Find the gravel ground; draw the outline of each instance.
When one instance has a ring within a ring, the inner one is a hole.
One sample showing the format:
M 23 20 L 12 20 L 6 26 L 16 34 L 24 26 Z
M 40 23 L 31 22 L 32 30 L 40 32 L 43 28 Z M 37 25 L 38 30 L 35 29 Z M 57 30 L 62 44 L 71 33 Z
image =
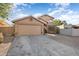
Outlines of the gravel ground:
M 13 40 L 13 37 L 7 37 L 9 36 L 5 37 L 4 38 L 4 42 L 0 44 L 0 56 L 6 56 L 7 53 L 10 47 Z
M 75 56 L 79 55 L 79 49 L 75 48 L 70 45 L 65 44 L 60 41 L 57 40 L 60 40 L 66 38 L 67 39 L 66 35 L 64 38 L 62 38 L 63 36 L 62 37 L 61 35 L 61 39 L 60 36 L 59 36 L 55 37 L 57 36 L 52 36 L 52 37 L 49 35 L 41 35 L 39 36 L 21 36 L 15 37 L 14 41 L 13 41 L 11 46 L 7 54 L 7 56 Z M 66 40 L 62 42 L 68 42 Z

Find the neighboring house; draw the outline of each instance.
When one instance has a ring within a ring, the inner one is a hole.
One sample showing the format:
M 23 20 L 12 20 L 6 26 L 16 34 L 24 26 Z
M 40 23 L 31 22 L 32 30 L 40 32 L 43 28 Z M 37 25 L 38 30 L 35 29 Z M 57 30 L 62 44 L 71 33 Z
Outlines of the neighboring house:
M 39 35 L 44 34 L 44 25 L 45 23 L 41 21 L 40 21 L 37 19 L 31 16 L 27 16 L 29 17 L 25 17 L 23 18 L 17 19 L 14 21 L 13 21 L 15 24 L 15 36 L 26 35 Z
M 13 35 L 13 31 L 15 31 L 13 29 L 12 22 L 8 21 L 9 20 L 4 20 L 0 19 L 0 32 L 2 32 L 4 36 L 8 36 Z M 12 25 L 9 24 L 10 22 L 11 24 Z
M 60 29 L 67 29 L 72 28 L 72 25 L 70 24 L 66 25 L 62 24 L 63 25 L 56 26 Z
M 4 21 L 6 20 L 0 20 L 0 27 L 9 27 L 10 25 L 9 24 Z
M 64 24 L 57 26 L 59 29 L 64 29 L 65 28 Z
M 60 34 L 72 36 L 79 36 L 79 26 L 77 25 L 73 25 L 69 24 L 71 25 L 66 25 L 64 29 L 60 29 Z
M 79 29 L 79 24 L 75 25 L 72 25 L 73 28 L 78 29 Z

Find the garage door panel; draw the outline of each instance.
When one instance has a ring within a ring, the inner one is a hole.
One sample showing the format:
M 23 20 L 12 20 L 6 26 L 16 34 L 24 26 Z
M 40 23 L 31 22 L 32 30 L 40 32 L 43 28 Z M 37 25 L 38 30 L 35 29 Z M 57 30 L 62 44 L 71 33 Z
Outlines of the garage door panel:
M 29 25 L 17 25 L 15 30 L 18 36 L 19 35 L 40 35 L 41 33 L 41 26 Z

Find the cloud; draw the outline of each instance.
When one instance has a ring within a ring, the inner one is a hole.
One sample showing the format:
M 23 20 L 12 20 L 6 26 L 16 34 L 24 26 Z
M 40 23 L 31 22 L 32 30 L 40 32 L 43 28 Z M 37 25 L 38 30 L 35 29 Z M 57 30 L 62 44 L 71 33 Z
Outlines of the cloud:
M 24 14 L 20 13 L 22 14 L 17 15 L 16 18 L 20 18 L 25 17 L 30 15 Z
M 21 5 L 22 6 L 28 6 L 30 4 L 24 3 L 15 3 L 14 2 L 13 7 L 16 8 Z
M 56 3 L 55 6 L 58 7 L 66 8 L 71 4 L 69 3 Z
M 16 19 L 29 16 L 28 14 L 20 13 L 19 14 L 17 13 L 13 15 L 8 19 L 11 21 L 15 19 Z
M 71 10 L 67 9 L 67 10 L 63 8 L 58 8 L 60 9 L 54 10 L 48 13 L 51 17 L 52 16 L 56 18 L 60 16 L 60 15 L 64 15 L 65 14 L 69 11 Z
M 67 13 L 67 12 L 70 10 L 66 8 L 71 4 L 67 3 L 56 3 L 55 6 L 56 6 L 55 10 L 52 11 L 47 14 L 52 15 L 54 15 L 52 16 L 58 17 L 59 15 Z
M 35 17 L 37 17 L 43 15 L 42 13 L 37 13 L 32 15 Z
M 14 3 L 13 6 L 13 8 L 17 8 L 19 6 L 23 7 L 27 7 L 31 8 L 33 4 L 34 6 L 34 3 Z
M 25 13 L 24 12 L 22 9 L 15 9 L 14 11 L 13 9 L 9 16 L 9 20 L 11 20 L 11 21 L 18 18 L 24 17 L 30 15 Z
M 79 14 L 73 11 L 68 13 L 66 13 L 65 15 L 61 15 L 61 16 L 57 18 L 59 19 L 68 21 L 66 22 L 68 23 L 75 24 L 79 24 Z
M 71 4 L 68 3 L 64 4 L 63 2 L 62 4 L 58 3 L 60 4 L 55 4 L 56 8 L 57 9 L 53 10 L 50 12 L 48 14 L 58 19 L 62 20 L 66 20 L 68 24 L 69 23 L 74 24 L 79 24 L 79 12 L 71 10 L 70 8 L 69 10 L 69 5 Z
M 27 11 L 23 11 L 25 10 L 23 9 L 24 7 L 25 5 L 25 7 L 29 5 L 30 4 L 20 3 L 14 3 L 13 6 L 12 10 L 9 15 L 9 20 L 15 20 L 13 19 L 24 17 L 29 15 Z M 20 4 L 23 8 L 18 8 L 19 5 L 20 7 Z

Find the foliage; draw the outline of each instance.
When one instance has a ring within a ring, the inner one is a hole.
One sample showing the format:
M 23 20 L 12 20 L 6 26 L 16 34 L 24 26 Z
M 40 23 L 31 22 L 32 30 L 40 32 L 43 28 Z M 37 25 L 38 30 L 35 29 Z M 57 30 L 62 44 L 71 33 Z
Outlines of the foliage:
M 63 24 L 66 25 L 67 25 L 67 22 L 66 21 L 62 21 Z
M 54 25 L 58 26 L 62 24 L 62 23 L 59 19 L 55 19 L 52 21 L 53 25 Z
M 11 10 L 12 4 L 8 3 L 0 3 L 0 17 L 3 18 L 7 18 L 10 10 Z

